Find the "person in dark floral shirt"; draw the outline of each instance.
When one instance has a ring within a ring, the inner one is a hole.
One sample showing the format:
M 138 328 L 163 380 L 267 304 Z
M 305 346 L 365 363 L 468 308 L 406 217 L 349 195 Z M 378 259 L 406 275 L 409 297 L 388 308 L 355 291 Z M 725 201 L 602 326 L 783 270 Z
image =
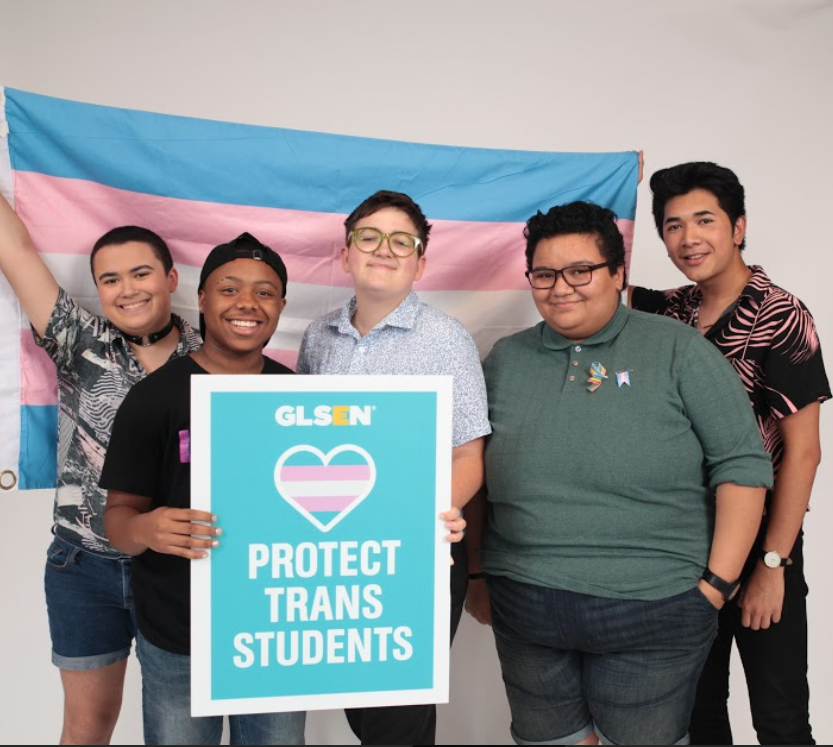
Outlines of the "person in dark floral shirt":
M 110 547 L 103 528 L 106 492 L 97 486 L 116 411 L 131 386 L 170 359 L 200 348 L 201 340 L 188 323 L 171 312 L 171 297 L 179 281 L 168 247 L 160 237 L 148 229 L 132 226 L 113 229 L 100 238 L 91 252 L 91 268 L 104 316 L 94 314 L 79 305 L 61 288 L 36 251 L 26 228 L 5 199 L 0 198 L 0 267 L 27 315 L 38 345 L 48 353 L 57 367 L 59 403 L 58 481 L 54 510 L 53 540 L 47 554 L 45 582 L 54 664 L 60 668 L 65 700 L 61 744 L 108 744 L 120 712 L 126 666 L 135 633 L 129 557 Z
M 776 481 L 767 501 L 760 532 L 741 576 L 742 586 L 736 602 L 721 610 L 718 635 L 701 677 L 690 729 L 692 744 L 732 744 L 728 713 L 729 665 L 733 639 L 739 648 L 748 685 L 753 722 L 761 744 L 814 744 L 809 718 L 809 692 L 807 680 L 807 629 L 802 527 L 820 457 L 819 405 L 831 396 L 813 316 L 797 297 L 773 284 L 760 266 L 746 264 L 743 257 L 747 221 L 744 190 L 734 172 L 712 163 L 694 162 L 660 170 L 651 177 L 654 221 L 672 262 L 693 284 L 661 292 L 632 286 L 629 301 L 634 309 L 667 315 L 700 330 L 731 362 L 747 391 L 765 446 L 772 458 Z

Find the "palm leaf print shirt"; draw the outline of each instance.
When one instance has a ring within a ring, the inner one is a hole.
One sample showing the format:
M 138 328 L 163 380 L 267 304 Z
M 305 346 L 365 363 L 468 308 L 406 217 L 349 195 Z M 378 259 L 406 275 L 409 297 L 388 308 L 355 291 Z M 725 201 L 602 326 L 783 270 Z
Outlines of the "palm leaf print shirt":
M 812 315 L 798 298 L 774 284 L 760 266 L 751 266 L 752 276 L 735 305 L 710 328 L 706 336 L 733 365 L 747 391 L 766 449 L 771 454 L 775 475 L 783 458 L 783 443 L 777 424 L 779 420 L 814 402 L 823 402 L 832 396 L 823 361 L 820 343 Z M 702 298 L 701 292 L 694 284 L 670 290 L 657 291 L 633 287 L 631 304 L 634 309 L 669 316 L 693 327 Z

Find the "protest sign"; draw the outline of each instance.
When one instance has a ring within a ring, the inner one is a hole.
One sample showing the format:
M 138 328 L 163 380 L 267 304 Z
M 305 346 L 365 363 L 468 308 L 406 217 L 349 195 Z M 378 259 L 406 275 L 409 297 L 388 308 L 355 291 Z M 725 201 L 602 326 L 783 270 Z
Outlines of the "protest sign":
M 192 562 L 192 713 L 203 715 L 445 702 L 448 698 L 449 598 L 449 549 L 438 513 L 450 507 L 451 377 L 367 376 L 193 376 L 191 437 L 192 507 L 216 513 L 224 534 L 208 560 Z

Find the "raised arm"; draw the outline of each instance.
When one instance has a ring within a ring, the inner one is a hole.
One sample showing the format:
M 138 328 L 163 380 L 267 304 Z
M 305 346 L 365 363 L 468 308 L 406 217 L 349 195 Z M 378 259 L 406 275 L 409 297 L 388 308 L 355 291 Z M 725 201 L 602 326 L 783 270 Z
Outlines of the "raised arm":
M 36 251 L 26 228 L 4 197 L 0 197 L 0 270 L 9 282 L 21 305 L 38 335 L 44 335 L 58 296 L 59 287 L 51 272 Z

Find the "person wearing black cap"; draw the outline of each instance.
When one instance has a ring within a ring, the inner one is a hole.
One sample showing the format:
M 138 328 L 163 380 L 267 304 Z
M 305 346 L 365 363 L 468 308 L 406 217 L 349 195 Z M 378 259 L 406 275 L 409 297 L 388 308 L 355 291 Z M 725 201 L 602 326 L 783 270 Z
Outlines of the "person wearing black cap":
M 213 514 L 190 509 L 190 376 L 197 374 L 292 374 L 291 370 L 263 355 L 262 350 L 274 332 L 286 303 L 287 269 L 277 253 L 246 232 L 229 243 L 214 247 L 201 270 L 199 289 L 200 327 L 205 341 L 202 349 L 163 367 L 131 390 L 117 414 L 100 484 L 108 493 L 105 527 L 112 545 L 134 558 L 134 598 L 138 625 L 137 646 L 142 672 L 144 737 L 147 744 L 220 744 L 223 727 L 223 717 L 190 717 L 190 562 L 207 557 L 209 550 L 219 544 L 220 529 Z M 305 716 L 303 712 L 229 716 L 231 744 L 303 744 Z

